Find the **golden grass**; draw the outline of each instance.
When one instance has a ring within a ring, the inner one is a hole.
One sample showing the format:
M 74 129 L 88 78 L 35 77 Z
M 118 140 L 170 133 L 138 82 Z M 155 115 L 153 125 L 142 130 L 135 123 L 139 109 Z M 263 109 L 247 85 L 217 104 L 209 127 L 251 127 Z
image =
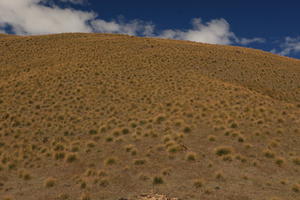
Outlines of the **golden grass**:
M 110 34 L 58 34 L 42 36 L 18 36 L 0 35 L 0 199 L 8 195 L 16 199 L 75 199 L 95 197 L 102 199 L 120 199 L 158 191 L 182 199 L 270 199 L 274 197 L 287 200 L 296 200 L 299 195 L 300 138 L 300 91 L 300 61 L 257 50 L 231 46 L 215 45 L 151 38 L 141 38 Z M 60 177 L 59 181 L 51 177 Z

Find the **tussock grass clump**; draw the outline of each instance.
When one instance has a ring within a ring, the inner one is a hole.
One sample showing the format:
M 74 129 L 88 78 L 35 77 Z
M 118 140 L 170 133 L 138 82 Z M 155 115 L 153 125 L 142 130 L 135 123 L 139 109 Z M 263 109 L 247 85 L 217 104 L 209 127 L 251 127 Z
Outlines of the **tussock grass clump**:
M 125 147 L 126 152 L 129 152 L 134 149 L 134 145 L 130 144 Z
M 191 127 L 187 126 L 183 128 L 183 132 L 186 133 L 191 133 L 192 130 Z
M 109 184 L 109 180 L 106 178 L 104 178 L 99 181 L 99 186 L 103 187 L 107 187 Z
M 195 161 L 196 159 L 196 153 L 192 152 L 188 152 L 185 157 L 187 161 Z
M 30 180 L 32 177 L 29 172 L 23 172 L 20 174 L 20 178 L 21 178 L 26 181 Z
M 96 129 L 92 129 L 88 132 L 90 133 L 88 134 L 95 135 L 98 133 Z M 101 130 L 102 130 L 102 129 L 101 128 Z
M 78 158 L 77 154 L 73 153 L 71 153 L 67 155 L 66 160 L 69 164 L 70 163 L 76 161 Z
M 203 179 L 195 179 L 193 183 L 193 186 L 197 188 L 200 188 L 204 186 L 204 182 Z
M 209 135 L 208 138 L 208 140 L 212 142 L 216 141 L 216 136 L 212 135 Z
M 223 156 L 233 153 L 233 148 L 229 146 L 220 146 L 222 147 L 217 147 L 215 150 L 215 154 L 219 156 Z
M 104 161 L 105 163 L 105 165 L 112 165 L 116 164 L 117 160 L 115 157 L 110 157 L 112 158 L 109 158 Z
M 300 167 L 300 157 L 294 157 L 293 156 L 292 161 L 295 165 L 299 165 Z
M 13 200 L 15 199 L 11 196 L 5 196 L 4 195 L 3 200 Z
M 224 179 L 224 175 L 223 171 L 219 171 L 215 172 L 215 178 L 219 180 L 222 179 Z
M 155 176 L 153 179 L 153 184 L 156 185 L 163 184 L 164 182 L 163 178 L 159 176 Z
M 65 152 L 55 152 L 54 154 L 54 158 L 57 160 L 63 160 L 65 157 Z
M 144 159 L 136 159 L 132 162 L 136 165 L 144 165 L 146 162 L 146 160 Z
M 270 158 L 274 158 L 275 157 L 275 153 L 269 150 L 265 150 L 263 153 L 265 157 Z
M 89 194 L 84 193 L 84 194 L 81 195 L 80 200 L 92 200 Z
M 64 194 L 60 194 L 57 198 L 59 200 L 69 200 L 70 198 L 71 197 L 67 194 L 63 193 Z
M 97 173 L 99 177 L 104 177 L 108 175 L 107 172 L 106 172 L 103 170 L 99 170 Z
M 47 178 L 44 182 L 44 186 L 48 188 L 53 187 L 56 185 L 57 179 L 50 177 L 51 178 Z
M 300 191 L 300 184 L 294 184 L 292 187 L 292 191 L 297 192 L 295 193 L 299 193 Z
M 280 157 L 276 158 L 275 162 L 278 166 L 282 166 L 284 164 L 285 160 L 283 157 Z

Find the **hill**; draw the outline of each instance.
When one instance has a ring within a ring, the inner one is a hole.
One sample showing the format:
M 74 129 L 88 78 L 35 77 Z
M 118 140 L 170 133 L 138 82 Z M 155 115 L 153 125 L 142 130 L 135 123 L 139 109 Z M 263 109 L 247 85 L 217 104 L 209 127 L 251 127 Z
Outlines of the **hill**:
M 56 34 L 58 35 L 0 37 L 0 197 L 31 200 L 39 199 L 56 200 L 70 199 L 97 200 L 135 199 L 142 194 L 158 193 L 182 199 L 225 200 L 273 200 L 277 199 L 294 200 L 300 196 L 300 61 L 257 50 L 238 47 L 151 38 L 142 38 L 122 35 L 106 34 Z

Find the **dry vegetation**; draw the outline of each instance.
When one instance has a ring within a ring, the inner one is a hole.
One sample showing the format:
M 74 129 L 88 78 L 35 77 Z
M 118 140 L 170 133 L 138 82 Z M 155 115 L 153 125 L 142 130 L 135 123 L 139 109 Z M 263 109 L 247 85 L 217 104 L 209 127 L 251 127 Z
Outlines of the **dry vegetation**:
M 56 200 L 82 200 L 155 199 L 168 199 L 163 194 L 183 200 L 193 199 L 198 200 L 267 200 L 272 199 L 297 200 L 300 195 L 300 61 L 256 50 L 236 47 L 157 39 L 141 38 L 108 34 L 61 34 L 57 35 L 25 37 L 0 35 L 0 199 L 33 200 L 39 199 Z M 147 197 L 140 194 L 153 194 Z

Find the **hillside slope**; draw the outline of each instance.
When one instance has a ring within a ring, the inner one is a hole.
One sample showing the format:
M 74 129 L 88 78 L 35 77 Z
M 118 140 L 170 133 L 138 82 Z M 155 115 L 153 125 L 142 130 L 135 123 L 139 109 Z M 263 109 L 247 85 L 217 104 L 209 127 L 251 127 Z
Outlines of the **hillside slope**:
M 82 199 L 89 196 L 92 200 L 129 198 L 134 200 L 140 194 L 159 193 L 183 199 L 220 200 L 268 200 L 279 199 L 292 200 L 299 199 L 300 187 L 300 61 L 275 55 L 265 52 L 246 48 L 150 38 L 141 38 L 121 35 L 105 34 L 60 34 L 43 36 L 0 36 L 0 197 L 8 197 L 25 200 L 44 199 L 50 200 L 65 199 Z

